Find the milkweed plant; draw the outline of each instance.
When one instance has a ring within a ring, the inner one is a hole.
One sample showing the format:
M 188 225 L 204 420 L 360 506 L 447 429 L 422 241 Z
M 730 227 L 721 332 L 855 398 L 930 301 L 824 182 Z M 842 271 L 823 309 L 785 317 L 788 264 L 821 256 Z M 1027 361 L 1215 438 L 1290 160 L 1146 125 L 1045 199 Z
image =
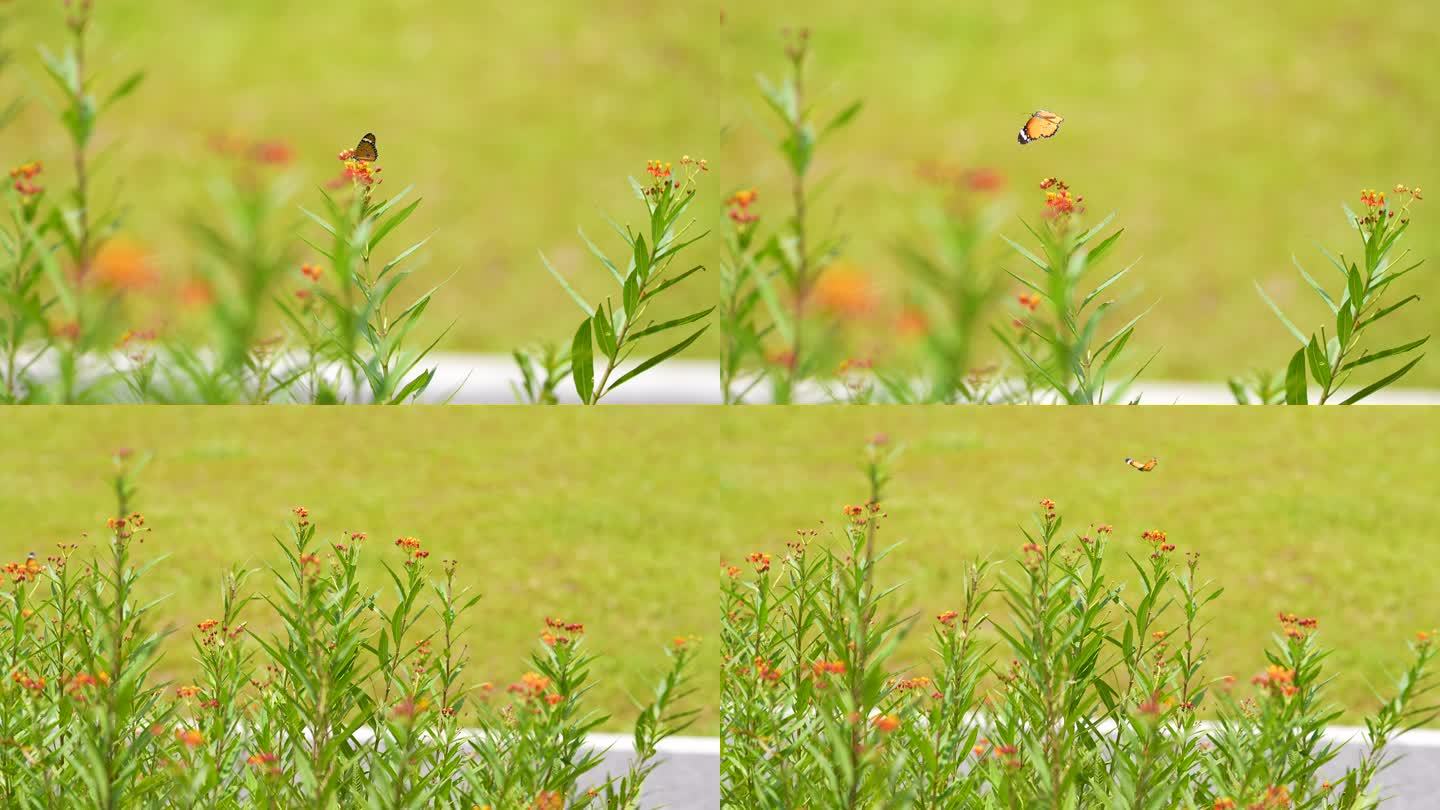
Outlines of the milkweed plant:
M 264 575 L 238 568 L 221 577 L 217 603 L 189 630 L 193 680 L 165 681 L 155 674 L 164 666 L 158 602 L 144 584 L 161 559 L 151 557 L 155 528 L 136 510 L 135 480 L 145 460 L 121 452 L 115 455 L 114 510 L 102 537 L 6 564 L 0 592 L 0 651 L 5 677 L 0 690 L 0 803 L 7 807 L 343 807 L 634 808 L 662 741 L 687 727 L 695 712 L 684 705 L 693 691 L 695 638 L 676 638 L 665 647 L 669 667 L 634 720 L 634 758 L 627 770 L 607 775 L 596 771 L 605 751 L 586 744 L 586 735 L 608 719 L 586 704 L 595 661 L 580 623 L 546 617 L 525 675 L 506 688 L 475 680 L 472 652 L 461 639 L 479 601 L 455 561 L 431 561 L 431 549 L 414 537 L 402 537 L 381 551 L 360 532 L 322 533 L 305 508 L 296 508 Z M 359 576 L 361 559 L 383 554 L 384 590 L 368 589 Z
M 1340 712 L 1325 699 L 1327 657 L 1315 619 L 1282 612 L 1260 673 L 1244 683 L 1207 667 L 1206 612 L 1223 591 L 1202 576 L 1200 560 L 1158 529 L 1126 540 L 1109 524 L 1069 531 L 1056 503 L 1045 499 L 1012 560 L 970 564 L 948 610 L 933 616 L 908 616 L 896 605 L 901 586 L 883 578 L 883 564 L 895 548 L 880 543 L 893 451 L 879 441 L 866 448 L 867 497 L 843 510 L 844 523 L 832 538 L 805 529 L 776 554 L 758 551 L 722 570 L 722 787 L 725 807 L 947 808 L 1128 807 L 1278 810 L 1282 808 L 1372 808 L 1379 803 L 1374 777 L 1394 760 L 1386 746 L 1396 735 L 1436 719 L 1435 642 L 1428 632 L 1417 635 L 1393 692 L 1367 720 L 1360 762 L 1343 770 L 1322 731 Z M 910 668 L 894 663 L 898 644 L 916 632 L 930 637 L 929 660 Z
M 576 395 L 583 404 L 597 404 L 619 386 L 684 351 L 709 329 L 708 322 L 689 330 L 691 326 L 708 318 L 713 306 L 660 322 L 646 316 L 661 294 L 705 270 L 704 265 L 678 262 L 682 251 L 703 239 L 708 231 L 692 235 L 693 221 L 684 219 L 694 199 L 700 177 L 710 171 L 707 160 L 682 156 L 678 175 L 673 163 L 653 160 L 646 165 L 647 181 L 630 180 L 631 187 L 647 213 L 647 225 L 638 231 L 611 223 L 625 244 L 624 254 L 618 261 L 610 257 L 581 230 L 580 235 L 593 257 L 605 268 L 618 290 L 597 307 L 580 294 L 542 253 L 542 264 L 584 314 L 571 340 L 568 360 L 560 360 L 553 351 L 516 350 L 514 357 L 524 380 L 524 388 L 516 390 L 524 402 L 554 403 L 557 372 L 566 366 Z M 643 340 L 678 329 L 687 329 L 688 335 L 629 364 Z
M 764 231 L 756 202 L 760 193 L 754 188 L 740 188 L 725 200 L 730 231 L 721 283 L 721 389 L 726 404 L 739 404 L 762 381 L 768 382 L 770 400 L 783 405 L 796 399 L 806 381 L 825 373 L 835 360 L 837 323 L 816 306 L 816 292 L 826 272 L 842 252 L 843 237 L 819 230 L 815 222 L 822 189 L 815 169 L 818 149 L 855 120 L 864 104 L 854 100 L 824 118 L 816 113 L 806 75 L 811 53 L 809 30 L 788 31 L 785 49 L 787 72 L 779 81 L 758 77 L 761 98 L 775 121 L 774 143 L 788 175 L 783 218 L 777 214 L 776 224 Z
M 1424 355 L 1415 353 L 1428 342 L 1429 334 L 1379 348 L 1373 334 L 1378 323 L 1421 297 L 1415 293 L 1405 294 L 1396 283 L 1420 267 L 1424 259 L 1411 259 L 1409 250 L 1396 255 L 1395 247 L 1411 224 L 1410 205 L 1422 199 L 1421 189 L 1396 185 L 1389 201 L 1384 191 L 1365 190 L 1359 195 L 1365 212 L 1362 216 L 1346 206 L 1344 211 L 1361 242 L 1358 260 L 1321 250 L 1341 279 L 1341 288 L 1334 294 L 1305 270 L 1298 258 L 1292 258 L 1297 271 L 1334 316 L 1332 332 L 1324 326 L 1307 337 L 1257 283 L 1257 291 L 1300 345 L 1285 368 L 1282 385 L 1264 385 L 1264 372 L 1256 372 L 1250 380 L 1232 380 L 1229 385 L 1238 403 L 1328 404 L 1337 401 L 1345 405 L 1357 403 L 1400 380 L 1417 365 Z M 1408 360 L 1382 374 L 1369 364 L 1391 361 L 1392 365 L 1408 356 Z M 1373 380 L 1360 385 L 1361 380 L 1377 375 Z

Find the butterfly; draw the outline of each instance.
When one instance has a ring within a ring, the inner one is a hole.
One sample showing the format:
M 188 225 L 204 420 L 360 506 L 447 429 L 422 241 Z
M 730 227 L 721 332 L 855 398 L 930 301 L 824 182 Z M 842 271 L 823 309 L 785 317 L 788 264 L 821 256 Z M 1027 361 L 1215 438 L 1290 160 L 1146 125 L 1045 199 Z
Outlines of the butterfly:
M 1020 130 L 1017 140 L 1019 144 L 1026 144 L 1036 139 L 1052 137 L 1057 133 L 1064 118 L 1057 114 L 1044 110 L 1037 110 L 1025 123 Z
M 376 136 L 372 133 L 366 133 L 360 140 L 355 149 L 352 159 L 363 162 L 372 162 L 378 160 L 378 151 L 376 143 Z
M 1152 471 L 1158 465 L 1158 459 L 1153 457 L 1143 463 L 1132 458 L 1127 457 L 1124 462 L 1139 471 L 1144 472 Z

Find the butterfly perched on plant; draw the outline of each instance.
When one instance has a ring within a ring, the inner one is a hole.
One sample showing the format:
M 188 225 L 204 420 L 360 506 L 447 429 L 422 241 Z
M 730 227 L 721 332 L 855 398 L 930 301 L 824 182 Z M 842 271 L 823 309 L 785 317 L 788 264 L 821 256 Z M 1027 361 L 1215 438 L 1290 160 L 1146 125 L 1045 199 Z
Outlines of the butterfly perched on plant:
M 363 162 L 372 162 L 378 160 L 378 152 L 375 135 L 372 133 L 366 133 L 360 140 L 353 152 L 352 159 Z
M 1022 145 L 1041 138 L 1049 138 L 1058 133 L 1060 126 L 1064 119 L 1062 116 L 1045 110 L 1037 110 L 1025 123 L 1020 130 L 1017 139 L 1018 143 Z
M 1153 457 L 1144 462 L 1139 461 L 1133 458 L 1127 457 L 1125 463 L 1137 470 L 1143 472 L 1148 472 L 1154 470 L 1158 463 L 1158 459 Z

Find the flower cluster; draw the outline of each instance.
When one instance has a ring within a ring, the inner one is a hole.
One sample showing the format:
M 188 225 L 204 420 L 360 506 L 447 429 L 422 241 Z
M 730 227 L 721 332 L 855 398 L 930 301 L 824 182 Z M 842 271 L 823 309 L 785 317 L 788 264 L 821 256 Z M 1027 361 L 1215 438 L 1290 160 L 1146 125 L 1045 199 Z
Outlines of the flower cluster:
M 14 180 L 13 187 L 21 196 L 24 203 L 29 204 L 43 193 L 44 189 L 33 182 L 34 178 L 40 174 L 43 169 L 43 164 L 38 161 L 33 161 L 14 168 L 10 171 L 10 177 Z
M 753 188 L 737 191 L 728 198 L 725 203 L 728 209 L 728 217 L 737 224 L 743 226 L 752 224 L 758 220 L 759 216 L 751 211 L 750 207 L 757 197 L 757 191 Z
M 542 633 L 540 637 L 543 643 L 550 647 L 563 646 L 571 644 L 574 636 L 578 636 L 584 634 L 584 625 L 579 623 L 569 623 L 546 616 L 544 621 L 546 628 Z
M 1040 183 L 1040 188 L 1046 191 L 1045 202 L 1045 215 L 1054 220 L 1059 220 L 1076 214 L 1083 213 L 1084 209 L 1082 205 L 1083 197 L 1073 195 L 1066 183 L 1051 176 Z
M 1173 543 L 1168 542 L 1168 537 L 1165 531 L 1159 530 L 1149 530 L 1142 532 L 1141 538 L 1150 543 L 1154 548 L 1152 554 L 1152 558 L 1158 558 L 1164 554 L 1175 551 L 1176 547 Z
M 1302 618 L 1293 613 L 1280 612 L 1278 617 L 1283 629 L 1283 633 L 1288 639 L 1301 640 L 1318 628 L 1318 619 L 1312 617 Z

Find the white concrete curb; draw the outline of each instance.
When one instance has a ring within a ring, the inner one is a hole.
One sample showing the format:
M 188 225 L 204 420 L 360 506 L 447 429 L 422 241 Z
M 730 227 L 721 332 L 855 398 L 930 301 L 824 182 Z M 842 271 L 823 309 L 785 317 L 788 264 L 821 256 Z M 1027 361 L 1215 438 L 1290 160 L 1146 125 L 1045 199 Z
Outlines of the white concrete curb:
M 522 379 L 509 355 L 438 353 L 427 358 L 424 367 L 437 367 L 436 375 L 424 397 L 425 402 L 450 401 L 457 404 L 515 404 L 516 400 L 512 386 Z M 720 404 L 719 371 L 716 362 L 678 358 L 671 360 L 627 382 L 603 401 L 615 404 Z M 1143 405 L 1233 405 L 1234 401 L 1226 385 L 1188 382 L 1157 381 L 1136 383 L 1127 399 L 1138 395 Z M 1440 389 L 1388 389 L 1367 398 L 1364 403 L 1379 405 L 1440 405 Z M 813 386 L 806 389 L 798 399 L 811 403 L 830 402 L 823 391 Z M 568 379 L 557 393 L 564 404 L 579 402 Z M 757 405 L 767 401 L 761 386 L 757 387 L 748 400 Z

